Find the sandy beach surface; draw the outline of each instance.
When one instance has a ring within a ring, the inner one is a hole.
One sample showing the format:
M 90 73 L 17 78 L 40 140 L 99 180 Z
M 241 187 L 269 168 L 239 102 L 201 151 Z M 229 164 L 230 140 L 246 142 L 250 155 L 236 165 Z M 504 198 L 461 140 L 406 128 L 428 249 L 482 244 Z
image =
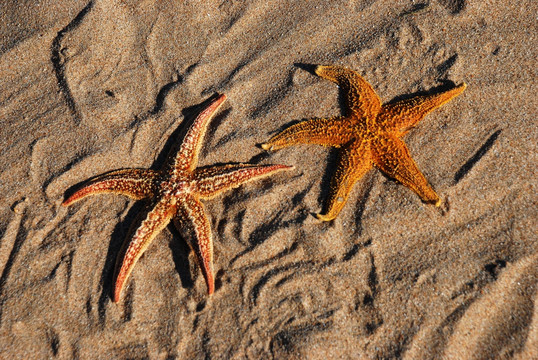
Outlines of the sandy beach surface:
M 479 1 L 457 0 L 391 1 L 55 1 L 5 1 L 0 7 L 0 358 L 11 359 L 538 359 L 538 294 L 537 113 L 538 3 L 534 1 Z M 96 175 L 119 168 L 158 168 L 209 97 L 225 93 L 228 99 L 210 125 L 199 157 L 199 166 L 241 162 L 294 165 L 295 169 L 244 185 L 204 203 L 213 230 L 216 291 L 209 298 L 204 277 L 185 239 L 170 225 L 159 234 L 137 264 L 118 303 L 112 302 L 114 262 L 123 242 L 149 203 L 109 194 L 86 198 L 68 208 L 60 206 L 68 189 Z M 317 145 L 299 145 L 272 153 L 258 146 L 282 129 L 303 119 L 334 116 L 342 113 L 337 86 L 305 70 L 305 64 L 341 65 L 359 72 L 373 87 L 384 103 L 415 95 L 448 89 L 465 82 L 468 88 L 461 95 L 426 116 L 404 139 L 416 163 L 443 200 L 441 208 L 423 203 L 415 193 L 374 169 L 357 182 L 344 209 L 333 222 L 320 222 L 315 216 L 325 205 L 338 151 Z

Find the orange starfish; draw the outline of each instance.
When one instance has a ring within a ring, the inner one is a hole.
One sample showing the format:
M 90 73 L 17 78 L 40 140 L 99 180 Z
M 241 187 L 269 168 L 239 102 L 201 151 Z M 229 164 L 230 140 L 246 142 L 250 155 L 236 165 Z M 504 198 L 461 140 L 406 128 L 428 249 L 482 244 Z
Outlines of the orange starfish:
M 161 171 L 141 169 L 125 169 L 108 172 L 92 179 L 61 204 L 67 206 L 87 196 L 103 193 L 112 193 L 124 195 L 136 200 L 147 198 L 154 198 L 154 206 L 134 234 L 120 263 L 121 252 L 116 267 L 116 281 L 113 301 L 118 302 L 125 283 L 138 260 L 158 233 L 173 219 L 177 229 L 189 224 L 196 238 L 197 249 L 193 249 L 200 263 L 211 295 L 214 291 L 213 258 L 213 248 L 210 224 L 200 200 L 214 197 L 222 192 L 254 179 L 264 177 L 281 170 L 293 168 L 285 165 L 274 165 L 232 164 L 200 168 L 196 168 L 198 155 L 209 121 L 226 98 L 225 95 L 220 95 L 201 112 L 190 127 L 178 152 Z
M 315 70 L 316 74 L 337 84 L 342 92 L 345 111 L 345 115 L 324 119 L 312 119 L 291 126 L 273 137 L 266 143 L 262 144 L 264 150 L 276 150 L 298 144 L 315 144 L 340 148 L 336 172 L 331 181 L 327 208 L 325 214 L 316 214 L 319 219 L 325 221 L 333 220 L 339 213 L 343 207 L 355 182 L 374 166 L 378 168 L 390 177 L 394 178 L 417 193 L 423 201 L 439 206 L 441 202 L 439 197 L 431 187 L 412 159 L 406 146 L 400 138 L 418 123 L 426 114 L 462 93 L 466 86 L 464 83 L 448 91 L 436 94 L 413 97 L 409 99 L 382 105 L 380 99 L 369 83 L 354 71 L 339 66 L 317 66 Z

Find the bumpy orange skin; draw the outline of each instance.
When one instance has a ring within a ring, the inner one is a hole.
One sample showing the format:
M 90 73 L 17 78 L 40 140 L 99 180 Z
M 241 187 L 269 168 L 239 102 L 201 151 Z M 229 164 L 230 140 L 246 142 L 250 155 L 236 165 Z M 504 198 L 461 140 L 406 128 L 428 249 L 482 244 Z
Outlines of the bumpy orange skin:
M 354 184 L 368 171 L 375 166 L 389 176 L 397 180 L 417 193 L 423 201 L 439 206 L 441 201 L 411 157 L 409 151 L 401 138 L 429 112 L 446 103 L 463 92 L 466 86 L 464 83 L 448 91 L 436 94 L 415 97 L 397 102 L 383 105 L 370 84 L 354 71 L 339 66 L 317 66 L 315 74 L 336 83 L 340 88 L 344 101 L 344 115 L 326 119 L 311 119 L 289 127 L 262 145 L 265 150 L 276 150 L 299 144 L 315 144 L 340 148 L 336 172 L 332 179 L 325 214 L 316 214 L 320 220 L 327 221 L 335 219 L 345 205 Z

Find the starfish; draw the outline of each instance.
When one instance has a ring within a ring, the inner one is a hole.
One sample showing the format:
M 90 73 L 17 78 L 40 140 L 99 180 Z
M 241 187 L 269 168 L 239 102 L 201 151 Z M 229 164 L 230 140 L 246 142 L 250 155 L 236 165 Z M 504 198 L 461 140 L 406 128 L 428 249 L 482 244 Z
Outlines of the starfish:
M 464 83 L 450 90 L 441 93 L 419 96 L 393 103 L 383 104 L 371 85 L 356 72 L 339 66 L 316 66 L 315 73 L 319 76 L 334 82 L 340 87 L 343 99 L 344 115 L 328 118 L 315 118 L 291 126 L 274 136 L 267 142 L 261 145 L 264 150 L 276 150 L 298 144 L 315 144 L 332 147 L 340 148 L 335 173 L 331 180 L 326 211 L 315 215 L 322 221 L 334 220 L 345 204 L 353 186 L 365 173 L 375 166 L 388 176 L 397 180 L 417 193 L 424 202 L 440 206 L 441 201 L 411 157 L 409 151 L 401 138 L 432 110 L 446 103 L 463 92 L 466 86 Z
M 113 193 L 123 195 L 136 200 L 147 198 L 153 199 L 153 206 L 134 234 L 125 251 L 119 254 L 115 273 L 114 302 L 118 302 L 125 283 L 136 263 L 155 237 L 161 231 L 173 220 L 176 227 L 181 231 L 187 226 L 195 238 L 195 245 L 190 244 L 196 254 L 207 284 L 210 296 L 214 291 L 213 247 L 210 223 L 205 213 L 204 207 L 200 200 L 211 198 L 225 191 L 252 180 L 268 176 L 278 171 L 292 168 L 291 166 L 279 165 L 231 164 L 199 168 L 196 167 L 201 146 L 209 121 L 226 98 L 225 95 L 220 95 L 209 104 L 197 117 L 189 128 L 176 156 L 170 157 L 163 169 L 159 171 L 144 169 L 125 169 L 108 172 L 91 179 L 61 204 L 67 206 L 90 195 L 105 193 Z

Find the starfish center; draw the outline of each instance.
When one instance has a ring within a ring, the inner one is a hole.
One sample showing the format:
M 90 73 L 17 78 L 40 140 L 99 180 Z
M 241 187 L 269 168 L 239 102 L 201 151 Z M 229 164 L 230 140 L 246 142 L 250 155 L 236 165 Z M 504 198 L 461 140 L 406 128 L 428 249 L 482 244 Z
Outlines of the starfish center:
M 185 180 L 176 179 L 172 178 L 173 179 L 166 180 L 161 183 L 161 192 L 163 196 L 167 196 L 176 197 L 186 193 L 190 193 L 193 189 L 192 182 Z

